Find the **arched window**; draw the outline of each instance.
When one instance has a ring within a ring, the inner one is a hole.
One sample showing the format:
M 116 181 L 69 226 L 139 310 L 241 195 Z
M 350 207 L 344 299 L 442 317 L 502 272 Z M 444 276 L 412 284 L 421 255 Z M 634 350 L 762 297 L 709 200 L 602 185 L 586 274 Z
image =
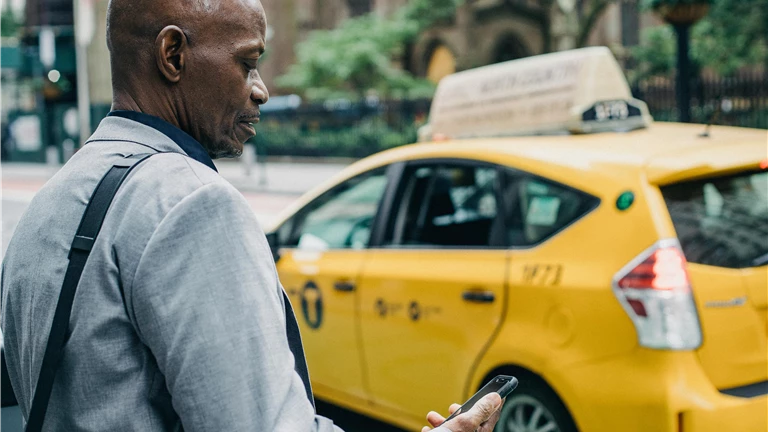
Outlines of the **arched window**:
M 517 59 L 525 57 L 529 55 L 529 52 L 516 36 L 509 34 L 507 34 L 500 39 L 497 44 L 492 59 L 492 63 L 498 63 Z
M 455 72 L 456 70 L 456 60 L 454 55 L 448 47 L 442 44 L 436 44 L 432 50 L 427 63 L 426 78 L 435 83 L 444 77 Z

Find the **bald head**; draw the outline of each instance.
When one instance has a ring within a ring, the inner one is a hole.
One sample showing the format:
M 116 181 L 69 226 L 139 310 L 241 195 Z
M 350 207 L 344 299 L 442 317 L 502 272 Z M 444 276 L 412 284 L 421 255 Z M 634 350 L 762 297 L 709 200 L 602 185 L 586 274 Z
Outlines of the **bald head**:
M 181 28 L 189 38 L 195 39 L 207 30 L 211 30 L 211 26 L 232 25 L 231 17 L 227 17 L 226 10 L 247 2 L 235 0 L 109 0 L 107 15 L 107 42 L 113 64 L 120 66 L 127 65 L 137 66 L 132 60 L 147 56 L 159 32 L 167 25 L 175 25 Z M 264 22 L 263 10 L 255 19 Z M 252 1 L 255 8 L 261 10 L 261 6 L 258 1 Z
M 128 109 L 158 116 L 181 128 L 199 141 L 213 157 L 238 155 L 242 150 L 242 143 L 255 133 L 249 123 L 258 122 L 258 105 L 267 102 L 267 92 L 255 66 L 265 47 L 266 18 L 259 0 L 110 0 L 107 15 L 107 42 L 110 53 L 114 96 L 113 109 Z

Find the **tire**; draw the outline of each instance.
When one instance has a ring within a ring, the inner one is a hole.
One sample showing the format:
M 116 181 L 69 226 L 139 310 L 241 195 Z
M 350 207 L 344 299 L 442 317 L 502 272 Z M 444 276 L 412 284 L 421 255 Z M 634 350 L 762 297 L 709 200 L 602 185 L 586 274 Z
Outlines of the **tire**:
M 516 373 L 520 383 L 517 389 L 508 396 L 503 407 L 501 415 L 494 432 L 579 432 L 566 407 L 557 395 L 542 379 L 535 375 Z

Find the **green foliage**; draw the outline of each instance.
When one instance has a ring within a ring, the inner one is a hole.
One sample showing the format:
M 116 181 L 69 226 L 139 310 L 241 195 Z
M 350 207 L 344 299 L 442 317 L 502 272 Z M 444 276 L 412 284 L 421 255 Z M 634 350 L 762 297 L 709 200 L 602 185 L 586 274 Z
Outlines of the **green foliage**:
M 461 0 L 411 0 L 395 14 L 394 20 L 400 20 L 414 23 L 417 27 L 416 32 L 410 35 L 411 39 L 416 37 L 420 31 L 429 27 L 438 22 L 449 20 L 455 15 L 456 9 L 463 1 Z
M 712 5 L 709 15 L 693 28 L 691 34 L 691 55 L 700 65 L 712 68 L 720 74 L 727 75 L 734 73 L 743 66 L 768 63 L 768 0 L 718 0 Z
M 716 0 L 641 0 L 641 7 L 645 9 L 655 9 L 661 6 L 674 6 L 682 4 L 711 4 Z
M 716 0 L 712 4 L 709 14 L 692 28 L 690 33 L 691 57 L 694 63 L 703 68 L 710 68 L 722 75 L 734 74 L 741 67 L 768 63 L 768 0 Z M 637 70 L 630 72 L 631 81 L 655 75 L 669 75 L 675 68 L 676 42 L 675 35 L 671 25 L 646 29 L 641 36 L 641 45 L 633 49 L 631 54 L 638 65 Z
M 7 4 L 0 14 L 0 36 L 5 37 L 10 37 L 17 36 L 18 31 L 21 26 L 21 20 L 16 15 L 10 7 Z
M 386 149 L 415 142 L 417 138 L 417 124 L 410 123 L 400 130 L 390 127 L 383 120 L 372 118 L 363 121 L 353 126 L 339 129 L 330 129 L 308 130 L 277 122 L 260 124 L 257 130 L 257 135 L 253 140 L 259 152 L 270 156 L 283 155 L 302 156 L 343 157 L 362 158 Z
M 628 80 L 633 83 L 651 76 L 665 76 L 671 74 L 675 67 L 676 44 L 674 32 L 671 26 L 660 26 L 645 29 L 641 36 L 640 44 L 632 48 L 631 55 L 637 64 L 636 68 L 628 72 Z
M 335 96 L 362 98 L 370 89 L 388 97 L 404 97 L 413 98 L 432 94 L 433 85 L 398 68 L 393 60 L 402 55 L 405 44 L 415 39 L 421 31 L 438 22 L 452 17 L 459 0 L 413 0 L 389 18 L 371 14 L 346 20 L 336 29 L 315 31 L 303 42 L 296 47 L 297 61 L 286 74 L 278 79 L 278 84 L 303 93 L 308 99 L 319 99 Z

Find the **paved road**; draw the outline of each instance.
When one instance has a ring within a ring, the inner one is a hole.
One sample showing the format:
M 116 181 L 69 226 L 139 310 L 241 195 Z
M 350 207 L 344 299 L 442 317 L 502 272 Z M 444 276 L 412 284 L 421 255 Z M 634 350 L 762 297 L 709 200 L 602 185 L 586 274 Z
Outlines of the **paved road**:
M 316 163 L 299 164 L 283 163 L 269 163 L 263 171 L 260 165 L 253 166 L 249 172 L 243 163 L 235 161 L 216 162 L 220 174 L 241 191 L 251 206 L 262 226 L 266 227 L 273 221 L 275 216 L 305 192 L 329 179 L 340 172 L 347 165 Z M 36 192 L 54 175 L 58 168 L 39 164 L 7 163 L 2 165 L 2 253 L 4 254 L 16 224 Z
M 242 164 L 235 162 L 221 162 L 217 164 L 222 175 L 240 190 L 254 211 L 262 226 L 269 224 L 279 212 L 296 200 L 300 194 L 327 180 L 343 169 L 345 165 L 270 163 L 267 167 L 266 174 L 263 178 L 258 168 L 254 166 L 249 176 Z M 16 226 L 34 195 L 56 171 L 56 167 L 26 164 L 2 164 L 2 206 L 0 210 L 2 217 L 2 253 L 3 257 Z M 318 413 L 333 419 L 335 423 L 348 432 L 360 431 L 373 432 L 402 432 L 402 430 L 367 418 L 319 401 Z M 18 410 L 14 407 L 2 409 L 2 431 L 9 432 L 21 431 Z

